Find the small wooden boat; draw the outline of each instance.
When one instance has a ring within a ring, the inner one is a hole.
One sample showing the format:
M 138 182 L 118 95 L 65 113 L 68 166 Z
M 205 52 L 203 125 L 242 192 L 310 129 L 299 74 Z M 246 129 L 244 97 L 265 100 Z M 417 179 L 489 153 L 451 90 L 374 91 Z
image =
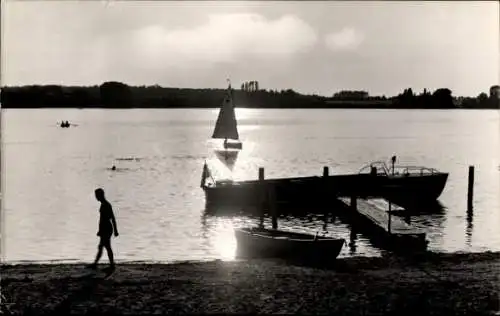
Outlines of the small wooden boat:
M 235 234 L 238 254 L 242 256 L 263 257 L 307 259 L 326 261 L 337 258 L 345 244 L 345 240 L 340 238 L 333 238 L 309 234 L 292 232 L 275 229 L 268 229 L 257 227 L 253 228 L 243 228 L 235 229 Z

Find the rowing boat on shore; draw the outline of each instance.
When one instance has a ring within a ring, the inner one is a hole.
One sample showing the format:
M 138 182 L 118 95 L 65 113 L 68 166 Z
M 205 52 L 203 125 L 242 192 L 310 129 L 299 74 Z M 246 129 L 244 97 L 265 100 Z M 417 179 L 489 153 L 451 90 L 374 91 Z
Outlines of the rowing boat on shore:
M 238 253 L 242 256 L 252 256 L 265 257 L 286 258 L 309 259 L 330 260 L 337 258 L 340 253 L 345 242 L 345 239 L 327 237 L 302 233 L 292 232 L 275 229 L 269 229 L 256 227 L 246 228 L 235 229 Z

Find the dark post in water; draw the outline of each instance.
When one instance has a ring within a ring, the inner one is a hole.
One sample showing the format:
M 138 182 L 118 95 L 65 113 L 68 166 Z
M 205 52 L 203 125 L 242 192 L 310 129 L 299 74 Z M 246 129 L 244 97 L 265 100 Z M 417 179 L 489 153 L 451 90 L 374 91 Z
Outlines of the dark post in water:
M 352 210 L 356 211 L 357 209 L 357 196 L 353 195 L 351 197 L 351 201 L 350 205 L 352 209 Z
M 391 234 L 391 228 L 392 212 L 392 204 L 390 200 L 387 202 L 389 203 L 388 214 L 388 233 Z
M 328 192 L 329 188 L 327 184 L 329 173 L 329 168 L 328 166 L 324 166 L 323 169 L 323 182 L 322 191 L 320 192 L 322 195 L 321 199 L 325 202 L 328 197 Z M 324 210 L 323 214 L 324 218 L 325 226 L 328 220 L 328 206 L 323 206 Z M 328 203 L 322 203 L 322 205 L 328 205 Z
M 395 165 L 396 159 L 397 159 L 395 155 L 394 156 L 393 155 L 391 159 L 392 165 L 392 175 L 394 175 L 395 171 Z
M 271 213 L 272 219 L 272 228 L 276 230 L 278 227 L 277 220 L 276 201 L 275 191 L 274 186 L 271 186 L 271 184 L 268 188 L 268 201 L 269 209 Z
M 263 229 L 264 223 L 264 214 L 265 208 L 264 210 L 265 200 L 265 194 L 267 193 L 265 188 L 264 175 L 264 168 L 260 166 L 258 175 L 259 179 L 259 186 L 261 190 L 259 198 L 261 199 L 260 202 L 260 222 L 259 227 Z
M 469 166 L 468 181 L 468 192 L 467 203 L 468 207 L 467 208 L 468 212 L 471 212 L 473 209 L 473 197 L 474 177 L 474 166 Z

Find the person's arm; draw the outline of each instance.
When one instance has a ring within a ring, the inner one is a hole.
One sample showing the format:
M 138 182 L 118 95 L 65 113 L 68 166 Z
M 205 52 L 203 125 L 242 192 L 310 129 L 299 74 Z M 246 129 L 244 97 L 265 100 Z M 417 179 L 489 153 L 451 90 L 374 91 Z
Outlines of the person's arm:
M 112 209 L 111 204 L 109 208 L 110 213 L 110 217 L 112 222 L 114 233 L 115 236 L 119 236 L 118 235 L 117 225 L 113 210 Z

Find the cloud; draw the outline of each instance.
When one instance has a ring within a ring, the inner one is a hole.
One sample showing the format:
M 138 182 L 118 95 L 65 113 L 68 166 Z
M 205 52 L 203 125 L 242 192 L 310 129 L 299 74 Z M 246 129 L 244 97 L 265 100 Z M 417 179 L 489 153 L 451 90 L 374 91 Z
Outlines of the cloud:
M 332 32 L 325 36 L 325 43 L 328 48 L 333 51 L 350 50 L 356 49 L 364 40 L 364 34 L 357 30 L 353 28 L 346 27 L 341 30 L 337 32 Z
M 160 25 L 147 26 L 136 31 L 133 36 L 136 56 L 154 64 L 160 62 L 169 65 L 179 65 L 179 63 L 208 63 L 243 62 L 244 58 L 273 59 L 291 59 L 295 54 L 307 51 L 317 42 L 317 36 L 315 30 L 300 19 L 291 15 L 287 15 L 275 20 L 268 20 L 259 14 L 239 13 L 237 14 L 217 14 L 209 15 L 207 23 L 193 28 L 170 29 Z
M 401 2 L 351 2 L 347 5 L 338 1 L 308 2 L 263 2 L 203 1 L 201 5 L 171 1 L 136 2 L 132 1 L 116 1 L 106 6 L 96 1 L 7 1 L 2 15 L 1 76 L 2 84 L 97 84 L 111 79 L 132 84 L 156 84 L 187 87 L 224 87 L 227 76 L 234 81 L 259 80 L 261 87 L 290 88 L 304 92 L 311 91 L 329 95 L 341 89 L 366 89 L 373 93 L 396 94 L 409 87 L 417 91 L 448 87 L 457 95 L 477 95 L 499 80 L 499 2 L 428 2 L 417 6 Z

